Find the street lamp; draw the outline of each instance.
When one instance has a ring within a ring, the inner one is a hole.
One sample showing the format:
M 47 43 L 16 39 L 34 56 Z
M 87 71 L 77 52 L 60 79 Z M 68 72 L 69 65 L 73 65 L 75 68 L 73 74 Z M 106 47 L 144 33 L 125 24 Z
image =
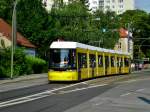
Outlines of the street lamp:
M 16 41 L 15 43 L 16 39 L 16 31 L 17 33 L 16 28 L 16 8 L 18 1 L 16 1 L 18 0 L 14 1 L 13 11 L 12 18 L 12 38 L 11 42 L 12 40 L 11 49 L 11 79 L 13 79 L 13 78 L 14 66 L 13 68 L 14 64 L 14 53 L 15 47 Z

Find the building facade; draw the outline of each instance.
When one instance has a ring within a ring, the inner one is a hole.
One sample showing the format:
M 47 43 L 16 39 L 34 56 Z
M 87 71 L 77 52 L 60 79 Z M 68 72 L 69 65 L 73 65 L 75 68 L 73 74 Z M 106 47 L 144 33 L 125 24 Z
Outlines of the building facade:
M 134 10 L 134 4 L 135 6 L 134 1 L 135 0 L 89 0 L 88 6 L 89 4 L 89 10 L 90 8 L 93 12 L 99 9 L 105 12 L 109 10 L 109 11 L 113 11 L 117 13 L 115 14 L 121 14 L 127 10 Z M 43 0 L 43 4 L 44 3 L 47 10 L 50 11 L 55 1 L 55 3 L 59 1 L 57 0 Z M 67 4 L 71 1 L 74 1 L 72 0 L 61 0 L 58 2 L 64 2 L 62 3 Z
M 129 31 L 123 28 L 120 28 L 119 33 L 120 37 L 114 48 L 114 50 L 117 50 L 122 52 L 129 53 L 131 55 L 131 59 L 133 59 L 133 43 L 134 45 L 133 40 L 132 33 L 131 32 L 127 32 Z
M 135 0 L 89 0 L 89 8 L 93 10 L 91 11 L 95 11 L 99 9 L 105 12 L 108 11 L 113 11 L 117 13 L 115 14 L 121 14 L 125 12 L 127 10 L 134 10 L 134 4 L 135 6 L 134 1 Z
M 1 18 L 0 19 L 0 49 L 4 49 L 10 47 L 11 47 L 12 43 L 12 29 L 11 25 L 10 25 L 5 21 Z M 16 46 L 19 47 L 20 47 L 20 46 L 25 48 L 26 55 L 27 54 L 29 54 L 35 56 L 35 52 L 36 46 L 34 45 L 26 38 L 18 32 L 17 31 L 16 38 Z
M 43 0 L 43 4 L 44 4 L 46 9 L 48 10 L 46 11 L 50 11 L 52 7 L 54 4 L 55 3 L 63 2 L 64 4 L 68 4 L 70 0 Z

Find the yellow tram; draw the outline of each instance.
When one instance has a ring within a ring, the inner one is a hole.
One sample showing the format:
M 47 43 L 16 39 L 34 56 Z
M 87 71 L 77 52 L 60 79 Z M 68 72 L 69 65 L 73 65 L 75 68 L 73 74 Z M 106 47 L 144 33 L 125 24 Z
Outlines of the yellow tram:
M 86 79 L 95 78 L 95 77 L 111 75 L 116 74 L 128 74 L 130 71 L 130 55 L 127 53 L 125 53 L 113 50 L 105 49 L 88 45 L 75 42 L 68 42 L 62 41 L 64 42 L 53 42 L 50 47 L 50 58 L 49 63 L 48 80 L 51 81 L 78 81 Z

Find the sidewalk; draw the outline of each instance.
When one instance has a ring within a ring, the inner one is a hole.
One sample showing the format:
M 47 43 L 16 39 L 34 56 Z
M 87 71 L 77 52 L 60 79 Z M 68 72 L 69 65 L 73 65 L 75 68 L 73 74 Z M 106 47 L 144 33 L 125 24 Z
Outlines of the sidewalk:
M 29 75 L 21 76 L 17 78 L 11 79 L 6 79 L 0 80 L 0 92 L 4 92 L 12 90 L 24 88 L 34 86 L 46 84 L 48 84 L 47 73 L 42 73 L 44 74 L 33 74 Z
M 39 85 L 48 84 L 48 82 L 47 73 L 42 73 L 44 74 L 33 74 L 29 75 L 21 76 L 17 78 L 11 79 L 4 79 L 0 80 L 0 92 L 7 91 L 15 89 L 18 89 L 28 87 L 35 86 Z M 141 73 L 139 72 L 145 71 L 150 72 L 150 69 L 142 69 L 144 70 L 137 71 L 133 71 L 132 74 Z
M 23 81 L 32 80 L 36 79 L 47 78 L 47 73 L 43 73 L 41 74 L 34 74 L 21 76 L 17 78 L 11 79 L 4 79 L 0 80 L 0 85 L 3 84 L 7 84 L 5 83 L 9 84 L 7 83 L 13 83 Z

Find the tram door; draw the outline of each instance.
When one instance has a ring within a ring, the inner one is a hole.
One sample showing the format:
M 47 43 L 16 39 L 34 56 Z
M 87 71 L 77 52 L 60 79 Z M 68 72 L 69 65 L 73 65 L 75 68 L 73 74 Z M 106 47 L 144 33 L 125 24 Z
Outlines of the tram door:
M 121 74 L 122 73 L 121 68 L 123 63 L 122 62 L 122 58 L 119 58 L 119 74 Z
M 117 73 L 121 74 L 121 57 L 117 57 Z
M 82 65 L 81 60 L 81 55 L 82 54 L 78 53 L 78 80 L 81 80 L 81 67 L 82 69 L 81 63 Z
M 96 58 L 95 54 L 90 54 L 89 56 L 90 62 L 90 66 L 91 72 L 90 72 L 92 77 L 95 77 L 95 73 L 96 63 Z
M 87 65 L 87 58 L 86 53 L 78 53 L 78 80 L 80 80 L 86 77 L 85 76 L 87 73 L 87 69 L 86 71 Z
M 105 75 L 109 74 L 108 73 L 109 63 L 109 57 L 107 56 L 105 56 Z

